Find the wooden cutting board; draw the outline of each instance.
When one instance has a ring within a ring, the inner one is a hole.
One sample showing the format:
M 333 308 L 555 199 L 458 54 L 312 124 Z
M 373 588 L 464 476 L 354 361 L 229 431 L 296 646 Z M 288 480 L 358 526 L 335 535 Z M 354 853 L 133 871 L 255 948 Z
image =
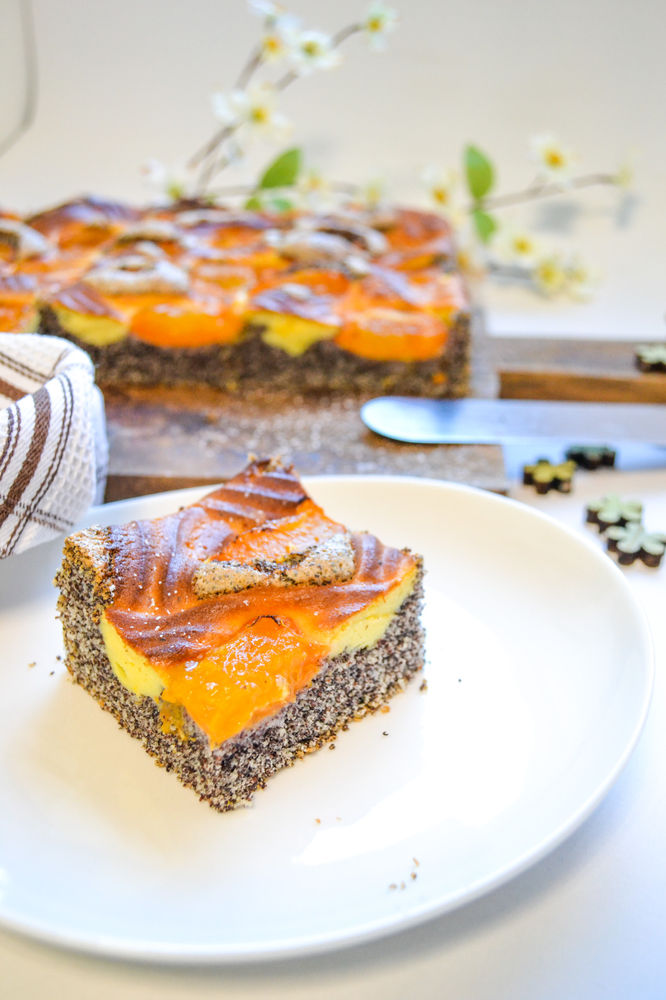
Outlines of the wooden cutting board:
M 496 374 L 498 395 L 509 398 L 621 402 L 666 403 L 666 374 L 639 371 L 635 359 L 636 342 L 508 337 L 489 338 L 490 363 Z
M 426 476 L 469 484 L 504 493 L 507 487 L 501 448 L 490 445 L 457 445 L 425 447 L 395 443 L 372 433 L 360 422 L 360 400 L 314 400 L 255 395 L 239 397 L 204 389 L 191 390 L 161 387 L 153 389 L 106 390 L 105 395 L 110 452 L 110 468 L 105 499 L 111 500 L 185 486 L 214 483 L 237 473 L 245 464 L 249 453 L 259 456 L 279 455 L 294 464 L 301 475 L 346 473 L 391 474 Z
M 504 493 L 509 489 L 500 445 L 453 445 L 423 446 L 393 443 L 366 430 L 359 417 L 361 399 L 305 399 L 272 395 L 228 395 L 204 387 L 105 389 L 111 465 L 105 498 L 109 500 L 194 485 L 215 483 L 241 470 L 249 454 L 278 455 L 295 464 L 300 474 L 369 473 L 427 476 L 467 484 Z M 641 373 L 635 366 L 635 342 L 531 338 L 484 338 L 477 316 L 473 344 L 470 394 L 484 398 L 501 397 L 516 398 L 666 403 L 666 375 Z

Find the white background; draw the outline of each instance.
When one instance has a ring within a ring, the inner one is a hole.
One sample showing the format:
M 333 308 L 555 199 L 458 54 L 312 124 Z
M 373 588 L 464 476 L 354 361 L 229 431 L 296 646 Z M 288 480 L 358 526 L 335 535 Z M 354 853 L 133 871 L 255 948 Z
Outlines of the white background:
M 370 53 L 362 39 L 354 37 L 345 48 L 345 65 L 298 83 L 284 94 L 283 109 L 295 124 L 292 141 L 304 144 L 310 163 L 335 178 L 359 181 L 382 175 L 397 198 L 422 199 L 421 171 L 425 164 L 457 165 L 463 145 L 471 140 L 490 152 L 498 167 L 500 192 L 522 187 L 534 177 L 527 153 L 529 136 L 550 130 L 579 153 L 581 171 L 614 170 L 631 154 L 636 154 L 635 195 L 623 201 L 615 190 L 597 189 L 555 208 L 552 201 L 526 213 L 546 241 L 574 249 L 601 272 L 601 285 L 591 303 L 549 302 L 521 290 L 494 287 L 488 289 L 489 324 L 492 332 L 561 334 L 662 340 L 666 307 L 666 159 L 664 102 L 666 82 L 663 54 L 666 18 L 663 0 L 503 0 L 471 0 L 457 4 L 426 0 L 404 0 L 400 23 L 385 53 Z M 260 24 L 240 0 L 33 0 L 39 60 L 40 95 L 34 126 L 0 162 L 0 204 L 30 210 L 85 191 L 143 201 L 147 194 L 138 167 L 152 156 L 171 164 L 185 159 L 215 128 L 209 94 L 232 86 Z M 351 0 L 301 2 L 294 8 L 307 23 L 330 31 L 355 20 L 363 6 Z M 0 73 L 3 93 L 15 97 L 21 82 L 11 31 L 16 0 L 0 0 L 6 30 L 0 31 Z M 273 146 L 260 144 L 248 164 L 246 178 L 273 155 Z M 8 97 L 0 117 L 2 128 L 10 113 Z

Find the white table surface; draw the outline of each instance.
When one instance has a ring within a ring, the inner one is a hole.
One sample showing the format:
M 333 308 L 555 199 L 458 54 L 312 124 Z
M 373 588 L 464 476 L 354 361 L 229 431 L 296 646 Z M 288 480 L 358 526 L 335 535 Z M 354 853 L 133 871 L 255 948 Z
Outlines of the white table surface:
M 655 571 L 636 566 L 625 573 L 651 624 L 656 652 L 656 683 L 650 714 L 638 746 L 610 793 L 584 825 L 548 857 L 498 890 L 454 912 L 383 940 L 325 955 L 247 967 L 167 968 L 100 959 L 53 948 L 8 932 L 0 932 L 0 997 L 27 1000 L 65 996 L 70 1000 L 104 999 L 123 996 L 124 1000 L 187 1000 L 223 995 L 227 998 L 357 998 L 450 997 L 459 1000 L 550 1000 L 660 998 L 666 996 L 666 951 L 663 946 L 666 923 L 666 683 L 666 565 Z M 644 500 L 646 522 L 655 529 L 666 528 L 666 467 L 577 472 L 573 494 L 551 493 L 542 497 L 515 481 L 514 496 L 581 532 L 591 531 L 581 523 L 585 502 L 612 491 Z M 506 453 L 510 468 L 523 457 L 515 450 Z

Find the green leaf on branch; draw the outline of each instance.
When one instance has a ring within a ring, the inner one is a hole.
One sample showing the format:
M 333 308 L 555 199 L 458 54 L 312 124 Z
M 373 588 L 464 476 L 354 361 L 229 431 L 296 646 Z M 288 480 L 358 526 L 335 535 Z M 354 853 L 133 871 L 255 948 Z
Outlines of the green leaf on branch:
M 478 236 L 483 243 L 488 243 L 497 229 L 497 224 L 492 216 L 480 209 L 474 209 L 471 214 L 472 219 Z
M 481 150 L 474 146 L 467 145 L 464 152 L 464 162 L 466 178 L 469 190 L 473 198 L 478 201 L 487 195 L 494 183 L 494 169 L 492 163 Z
M 264 203 L 267 208 L 279 213 L 283 213 L 291 211 L 294 207 L 293 202 L 286 198 L 274 197 Z
M 262 198 L 259 194 L 254 194 L 246 200 L 244 207 L 245 209 L 253 211 L 262 211 L 266 210 L 281 213 L 285 213 L 291 211 L 294 207 L 293 202 L 288 198 L 276 196 Z
M 302 161 L 302 153 L 300 149 L 295 147 L 288 150 L 278 156 L 267 168 L 261 177 L 257 185 L 258 189 L 279 188 L 292 187 L 296 182 L 300 172 Z

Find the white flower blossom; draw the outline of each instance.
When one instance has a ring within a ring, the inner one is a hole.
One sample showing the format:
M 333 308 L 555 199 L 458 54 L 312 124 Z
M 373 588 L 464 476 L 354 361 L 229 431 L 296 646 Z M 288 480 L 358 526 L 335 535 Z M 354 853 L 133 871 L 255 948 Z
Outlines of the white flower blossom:
M 287 60 L 296 46 L 300 30 L 300 20 L 288 13 L 276 18 L 273 23 L 267 24 L 260 40 L 261 57 L 265 63 L 277 63 Z
M 296 188 L 300 203 L 305 207 L 315 211 L 329 207 L 336 202 L 329 182 L 323 174 L 315 168 L 309 168 L 301 172 L 296 184 Z
M 468 237 L 461 237 L 460 230 L 457 235 L 458 243 L 456 254 L 456 258 L 459 269 L 463 272 L 470 281 L 479 282 L 485 279 L 487 274 L 487 260 L 485 255 L 479 248 L 475 240 Z
M 310 194 L 326 192 L 330 191 L 330 184 L 321 172 L 315 168 L 309 168 L 302 172 L 297 182 L 297 186 L 300 191 L 305 194 Z
M 140 170 L 143 179 L 147 186 L 156 194 L 176 200 L 182 197 L 187 193 L 188 184 L 185 170 L 167 167 L 162 161 L 152 158 L 143 163 Z
M 168 172 L 166 165 L 161 161 L 155 158 L 151 158 L 141 165 L 140 171 L 145 182 L 151 187 L 158 189 L 164 189 L 167 180 Z
M 449 168 L 442 169 L 431 165 L 424 169 L 421 176 L 431 198 L 437 207 L 441 210 L 448 211 L 452 209 L 455 204 L 459 179 L 457 172 Z
M 628 191 L 633 187 L 635 176 L 635 172 L 636 150 L 631 150 L 620 165 L 617 170 L 614 176 L 614 181 L 617 186 L 624 191 Z
M 268 84 L 260 84 L 243 91 L 235 90 L 229 94 L 215 93 L 212 99 L 214 114 L 223 125 L 238 127 L 244 125 L 256 132 L 268 132 L 278 137 L 288 132 L 290 126 L 287 118 L 275 109 L 276 99 L 276 90 Z
M 451 224 L 457 229 L 461 228 L 467 220 L 467 213 L 464 207 L 461 196 L 458 172 L 450 168 L 441 168 L 430 165 L 421 172 L 421 178 L 427 189 L 430 197 L 439 213 L 446 217 Z
M 620 188 L 624 190 L 628 190 L 632 187 L 634 179 L 634 174 L 633 165 L 625 162 L 618 169 L 615 175 L 615 184 Z
M 273 2 L 273 0 L 247 0 L 251 11 L 264 19 L 266 27 L 271 28 L 282 18 L 286 15 L 285 9 L 281 4 Z
M 532 157 L 536 162 L 540 177 L 551 181 L 567 183 L 576 164 L 576 157 L 572 150 L 563 146 L 555 137 L 549 134 L 532 137 L 530 142 Z
M 244 112 L 244 102 L 245 94 L 241 91 L 234 91 L 228 94 L 217 92 L 213 93 L 211 100 L 212 109 L 215 116 L 223 125 L 234 125 L 239 124 Z
M 294 70 L 300 75 L 306 75 L 316 70 L 330 69 L 338 66 L 341 60 L 339 51 L 333 47 L 331 37 L 322 32 L 313 30 L 307 30 L 299 33 L 295 36 L 291 50 L 290 57 Z
M 550 297 L 564 290 L 567 283 L 567 273 L 558 255 L 552 253 L 537 260 L 532 271 L 532 277 L 537 289 L 544 295 Z
M 525 231 L 508 227 L 501 227 L 493 240 L 493 248 L 499 258 L 517 264 L 531 265 L 542 253 L 539 243 L 532 235 Z
M 386 183 L 381 177 L 375 177 L 369 179 L 363 186 L 361 192 L 361 198 L 365 207 L 374 210 L 383 203 L 386 191 Z
M 398 20 L 398 12 L 381 2 L 374 2 L 368 9 L 361 26 L 369 41 L 371 48 L 379 51 L 386 46 L 386 35 L 394 29 Z
M 572 298 L 583 301 L 589 299 L 596 290 L 599 280 L 599 274 L 588 267 L 578 258 L 574 258 L 566 262 L 565 269 L 566 291 Z

